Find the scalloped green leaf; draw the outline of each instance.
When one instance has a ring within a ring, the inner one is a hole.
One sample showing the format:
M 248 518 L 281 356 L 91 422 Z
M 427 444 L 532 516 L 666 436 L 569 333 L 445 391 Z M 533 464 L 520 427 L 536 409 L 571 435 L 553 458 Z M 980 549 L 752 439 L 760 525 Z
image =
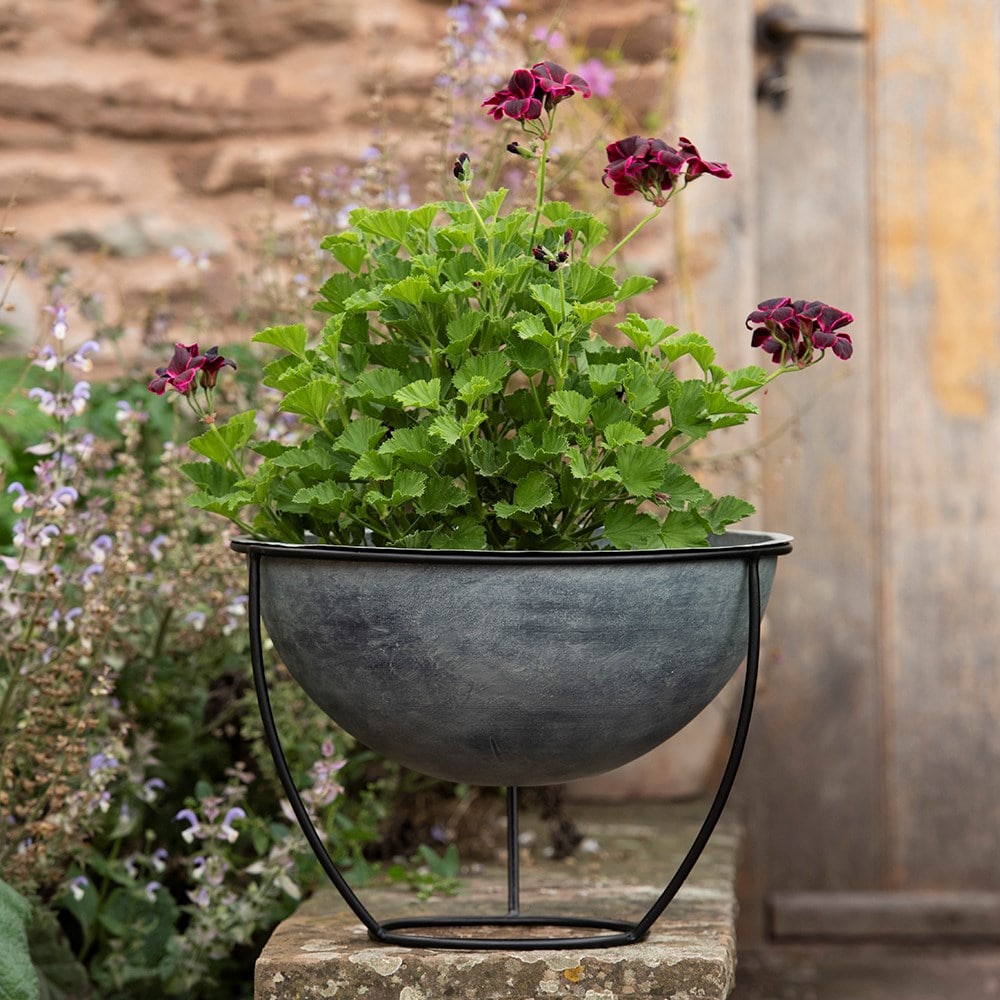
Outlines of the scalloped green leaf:
M 557 415 L 575 425 L 580 426 L 586 424 L 589 417 L 592 403 L 591 399 L 574 390 L 556 390 L 549 395 L 549 402 L 552 409 Z
M 665 471 L 670 462 L 666 453 L 657 448 L 635 444 L 621 446 L 615 453 L 615 463 L 621 475 L 622 482 L 632 495 L 645 499 L 652 497 L 662 486 Z
M 659 521 L 650 514 L 638 512 L 635 507 L 629 504 L 619 504 L 610 510 L 604 522 L 604 536 L 616 549 L 627 550 L 656 548 L 661 546 L 661 526 Z
M 404 386 L 393 393 L 393 398 L 403 406 L 437 410 L 440 404 L 441 378 L 433 378 L 429 380 L 416 380 Z
M 270 327 L 258 332 L 251 338 L 252 342 L 269 344 L 280 348 L 302 359 L 306 357 L 307 332 L 304 324 L 293 324 L 291 325 Z

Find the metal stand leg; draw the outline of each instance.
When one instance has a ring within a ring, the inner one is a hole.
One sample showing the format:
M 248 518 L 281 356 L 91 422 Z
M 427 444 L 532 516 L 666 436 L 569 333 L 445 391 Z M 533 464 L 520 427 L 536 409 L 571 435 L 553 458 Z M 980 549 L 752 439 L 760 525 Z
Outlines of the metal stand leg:
M 280 780 L 305 837 L 328 877 L 374 940 L 395 945 L 473 950 L 528 950 L 611 947 L 634 943 L 644 938 L 674 897 L 702 854 L 720 818 L 736 778 L 747 737 L 754 700 L 759 662 L 761 605 L 758 558 L 748 555 L 749 633 L 744 688 L 730 756 L 717 791 L 705 819 L 690 848 L 660 897 L 638 922 L 580 917 L 522 915 L 520 911 L 518 820 L 518 788 L 507 788 L 508 913 L 500 916 L 444 916 L 377 921 L 357 897 L 330 856 L 304 804 L 288 768 L 274 720 L 263 661 L 260 610 L 260 553 L 249 552 L 249 621 L 253 674 L 265 735 Z M 507 928 L 560 928 L 612 932 L 589 936 L 529 937 L 476 937 L 410 933 L 409 929 L 455 929 L 476 927 Z

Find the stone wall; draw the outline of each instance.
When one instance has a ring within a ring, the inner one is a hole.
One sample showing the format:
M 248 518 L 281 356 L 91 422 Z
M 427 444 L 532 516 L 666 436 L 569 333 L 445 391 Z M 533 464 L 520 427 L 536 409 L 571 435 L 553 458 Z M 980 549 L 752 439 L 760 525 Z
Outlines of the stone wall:
M 200 324 L 220 339 L 240 335 L 265 258 L 287 251 L 299 214 L 292 206 L 305 167 L 343 180 L 355 174 L 376 127 L 395 151 L 394 165 L 419 189 L 426 160 L 433 80 L 443 66 L 442 42 L 449 20 L 446 0 L 113 0 L 0 0 L 0 198 L 5 224 L 18 232 L 1 250 L 44 275 L 66 266 L 80 295 L 100 296 L 105 320 L 124 329 L 124 343 L 140 357 L 153 342 L 195 335 Z M 670 4 L 633 0 L 609 8 L 592 0 L 576 3 L 558 26 L 567 42 L 551 52 L 530 36 L 547 25 L 551 6 L 533 1 L 504 9 L 510 28 L 504 35 L 512 63 L 550 56 L 573 66 L 593 54 L 616 68 L 615 96 L 634 123 L 660 114 L 677 39 Z M 20 330 L 19 347 L 34 337 L 45 282 L 16 281 L 4 321 Z

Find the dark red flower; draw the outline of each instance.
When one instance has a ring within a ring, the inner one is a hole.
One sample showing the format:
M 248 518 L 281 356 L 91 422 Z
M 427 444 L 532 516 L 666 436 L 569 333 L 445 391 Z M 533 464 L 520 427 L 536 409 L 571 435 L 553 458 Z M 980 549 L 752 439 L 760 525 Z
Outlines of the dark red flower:
M 506 88 L 499 90 L 481 105 L 487 108 L 494 119 L 498 121 L 505 117 L 520 121 L 537 119 L 542 115 L 544 91 L 540 97 L 535 95 L 537 81 L 532 72 L 526 69 L 516 69 L 512 75 Z
M 579 75 L 569 72 L 559 64 L 549 61 L 543 61 L 533 65 L 531 71 L 536 81 L 537 87 L 546 95 L 545 104 L 547 110 L 576 93 L 580 93 L 585 98 L 590 98 L 592 91 L 590 85 Z
M 637 193 L 657 205 L 664 204 L 681 176 L 686 184 L 706 172 L 719 177 L 731 177 L 731 172 L 725 164 L 703 160 L 688 139 L 682 139 L 680 148 L 674 148 L 659 138 L 645 138 L 633 135 L 609 144 L 606 149 L 608 160 L 602 180 L 605 186 L 611 186 L 615 195 L 628 196 Z
M 156 368 L 156 377 L 149 383 L 148 390 L 162 396 L 168 386 L 183 394 L 189 393 L 198 374 L 205 362 L 205 357 L 199 353 L 198 344 L 186 345 L 177 343 L 171 360 L 166 367 Z
M 179 343 L 175 347 L 174 355 L 167 366 L 156 369 L 156 377 L 148 385 L 149 391 L 162 396 L 168 387 L 172 388 L 183 395 L 187 395 L 192 391 L 196 379 L 200 376 L 202 386 L 209 389 L 215 385 L 218 372 L 225 365 L 236 368 L 235 362 L 218 354 L 218 347 L 213 347 L 203 354 L 199 352 L 198 344 L 186 345 Z
M 851 314 L 816 300 L 792 300 L 787 297 L 764 300 L 747 316 L 746 325 L 752 331 L 751 346 L 762 348 L 776 364 L 794 364 L 799 367 L 805 367 L 814 362 L 813 351 L 831 349 L 836 356 L 844 360 L 850 358 L 853 352 L 852 339 L 841 328 L 854 321 Z
M 544 61 L 535 64 L 531 69 L 516 69 L 506 87 L 498 91 L 482 104 L 497 122 L 505 117 L 524 122 L 540 118 L 543 111 L 551 111 L 557 104 L 576 93 L 586 98 L 591 96 L 591 87 L 583 78 L 550 61 Z
M 707 173 L 720 178 L 732 178 L 732 173 L 727 164 L 721 162 L 704 160 L 700 155 L 697 149 L 689 139 L 682 137 L 679 140 L 679 153 L 686 161 L 685 173 L 688 181 L 692 180 L 701 175 Z
M 203 355 L 203 364 L 201 368 L 200 384 L 205 388 L 211 388 L 215 386 L 218 373 L 223 366 L 231 366 L 234 370 L 238 367 L 234 361 L 218 354 L 218 346 L 214 346 Z
M 853 354 L 853 344 L 849 334 L 838 331 L 853 322 L 853 316 L 845 311 L 818 301 L 813 301 L 805 304 L 800 314 L 802 318 L 814 324 L 809 332 L 814 345 L 820 350 L 831 349 L 835 355 L 845 360 Z

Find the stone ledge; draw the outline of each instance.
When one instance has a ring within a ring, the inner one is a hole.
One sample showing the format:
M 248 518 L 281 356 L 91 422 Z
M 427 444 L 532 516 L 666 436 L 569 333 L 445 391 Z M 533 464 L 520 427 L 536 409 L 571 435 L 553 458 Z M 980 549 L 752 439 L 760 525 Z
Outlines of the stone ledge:
M 643 943 L 617 948 L 522 951 L 456 951 L 404 948 L 373 943 L 332 887 L 325 887 L 276 929 L 256 964 L 255 1000 L 318 1000 L 322 998 L 381 1000 L 529 1000 L 552 997 L 610 1000 L 622 998 L 725 1000 L 733 990 L 736 958 L 734 886 L 739 838 L 735 822 L 724 818 L 690 878 Z M 566 913 L 638 920 L 656 899 L 689 845 L 704 812 L 699 804 L 575 805 L 573 813 L 585 835 L 597 841 L 601 850 L 570 863 L 527 857 L 522 859 L 521 898 L 523 913 Z M 467 877 L 457 898 L 436 897 L 423 903 L 399 888 L 372 887 L 358 893 L 377 919 L 428 914 L 504 913 L 506 905 L 505 870 L 497 867 Z

